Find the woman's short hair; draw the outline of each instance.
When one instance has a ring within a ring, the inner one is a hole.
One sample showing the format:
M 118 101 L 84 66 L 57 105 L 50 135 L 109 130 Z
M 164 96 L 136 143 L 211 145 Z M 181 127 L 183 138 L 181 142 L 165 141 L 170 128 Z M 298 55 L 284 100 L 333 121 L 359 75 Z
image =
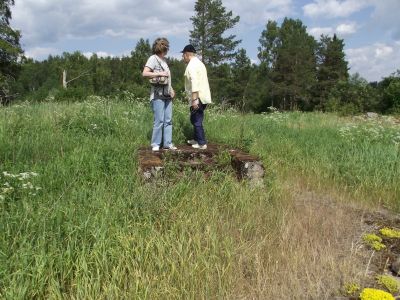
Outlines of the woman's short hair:
M 153 44 L 152 49 L 153 54 L 161 54 L 167 52 L 169 49 L 169 42 L 166 38 L 162 37 L 156 39 Z

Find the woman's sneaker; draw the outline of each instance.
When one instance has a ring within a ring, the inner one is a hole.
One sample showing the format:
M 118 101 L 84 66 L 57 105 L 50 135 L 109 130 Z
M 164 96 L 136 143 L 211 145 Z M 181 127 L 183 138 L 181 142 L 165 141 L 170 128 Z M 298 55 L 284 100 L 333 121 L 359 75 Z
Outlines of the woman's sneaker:
M 159 151 L 160 149 L 160 147 L 158 146 L 152 146 L 152 151 Z
M 203 150 L 207 149 L 207 144 L 201 145 L 200 146 L 197 142 L 196 144 L 192 144 L 192 147 L 196 149 L 200 149 Z
M 187 140 L 187 142 L 190 146 L 191 145 L 197 144 L 197 141 L 193 139 L 189 140 Z

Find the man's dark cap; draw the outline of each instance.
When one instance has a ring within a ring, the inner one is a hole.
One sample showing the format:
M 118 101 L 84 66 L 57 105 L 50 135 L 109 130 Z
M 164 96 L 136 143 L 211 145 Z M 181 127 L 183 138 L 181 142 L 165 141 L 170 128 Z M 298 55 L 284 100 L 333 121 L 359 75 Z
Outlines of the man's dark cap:
M 187 44 L 181 52 L 182 53 L 188 52 L 195 53 L 196 53 L 196 50 L 193 45 L 189 44 L 188 46 Z

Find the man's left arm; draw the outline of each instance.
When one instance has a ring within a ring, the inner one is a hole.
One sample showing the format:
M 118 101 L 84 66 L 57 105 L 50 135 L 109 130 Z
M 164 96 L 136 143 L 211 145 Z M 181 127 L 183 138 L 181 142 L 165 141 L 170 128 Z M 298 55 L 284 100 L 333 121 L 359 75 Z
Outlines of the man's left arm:
M 198 73 L 197 75 L 196 70 L 192 70 L 192 72 L 190 72 L 190 76 L 192 91 L 191 97 L 192 103 L 192 107 L 195 109 L 197 109 L 199 105 L 199 97 L 200 83 Z

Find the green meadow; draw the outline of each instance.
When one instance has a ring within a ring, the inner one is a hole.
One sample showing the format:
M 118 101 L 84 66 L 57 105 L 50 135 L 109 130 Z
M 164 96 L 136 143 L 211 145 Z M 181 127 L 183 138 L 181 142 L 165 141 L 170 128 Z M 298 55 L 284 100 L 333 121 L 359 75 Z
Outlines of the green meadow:
M 252 186 L 245 182 L 238 182 L 229 168 L 216 169 L 208 176 L 190 169 L 178 172 L 173 164 L 166 164 L 165 176 L 151 182 L 144 182 L 138 171 L 137 153 L 140 146 L 149 145 L 152 123 L 152 115 L 148 101 L 126 94 L 121 98 L 90 97 L 83 103 L 48 103 L 34 104 L 22 103 L 8 107 L 0 107 L 0 298 L 9 299 L 214 299 L 288 297 L 295 287 L 279 266 L 286 270 L 296 266 L 287 242 L 282 242 L 291 212 L 290 186 L 300 182 L 321 193 L 335 191 L 355 203 L 372 207 L 385 207 L 396 212 L 400 211 L 400 126 L 396 118 L 387 116 L 368 119 L 363 117 L 340 117 L 334 114 L 292 112 L 288 113 L 246 114 L 213 106 L 206 113 L 205 127 L 209 142 L 239 147 L 261 158 L 266 169 L 264 185 Z M 340 278 L 316 286 L 320 273 L 316 271 L 315 276 L 303 272 L 311 278 L 296 290 L 306 299 L 320 299 L 336 293 L 344 279 Z M 186 105 L 177 99 L 174 108 L 174 144 L 183 144 L 191 131 Z M 282 262 L 281 252 L 294 261 L 287 264 Z M 358 273 L 349 268 L 349 278 Z

